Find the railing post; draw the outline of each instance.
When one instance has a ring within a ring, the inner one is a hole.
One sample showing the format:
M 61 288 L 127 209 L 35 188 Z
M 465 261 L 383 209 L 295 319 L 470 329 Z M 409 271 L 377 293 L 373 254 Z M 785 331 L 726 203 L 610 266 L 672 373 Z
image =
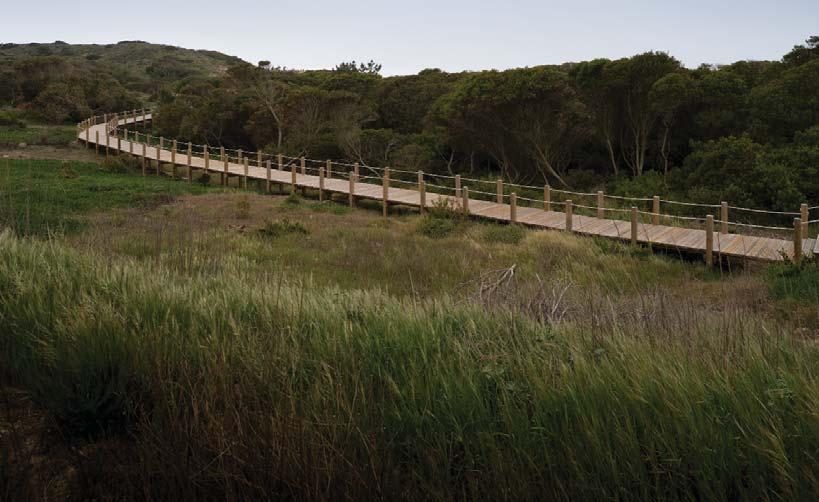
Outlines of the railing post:
M 243 153 L 242 149 L 238 149 L 237 152 L 237 163 L 241 165 L 243 162 Z
M 462 203 L 464 215 L 467 216 L 469 215 L 469 202 L 468 187 L 464 186 L 462 190 Z
M 705 230 L 706 234 L 706 245 L 705 262 L 708 267 L 713 267 L 713 245 L 714 241 L 713 237 L 714 227 L 714 219 L 713 215 L 706 215 L 706 226 Z
M 332 177 L 332 162 L 329 158 L 326 162 L 325 176 L 331 179 Z
M 660 225 L 660 196 L 653 196 L 652 203 L 652 225 Z
M 209 173 L 209 148 L 206 144 L 204 147 L 204 154 L 203 152 L 204 160 L 204 169 L 206 174 Z
M 268 159 L 265 164 L 266 170 L 266 193 L 270 193 L 271 189 L 270 187 L 271 185 L 271 161 L 272 160 Z
M 119 155 L 120 155 L 121 149 L 121 139 L 117 134 L 116 139 L 116 154 Z
M 106 125 L 105 144 L 105 157 L 106 163 L 108 162 L 109 158 L 110 138 L 110 134 L 107 130 L 107 126 Z
M 499 205 L 503 203 L 504 193 L 504 188 L 503 179 L 499 178 L 496 183 L 496 201 Z
M 177 141 L 175 138 L 171 143 L 171 153 L 172 175 L 172 179 L 177 179 L 177 165 L 176 161 Z
M 355 206 L 355 180 L 354 173 L 351 169 L 348 174 L 349 176 L 349 180 L 348 199 L 350 208 Z
M 359 171 L 360 166 L 358 162 L 355 162 L 354 165 L 354 174 L 356 182 L 357 182 L 360 180 L 360 176 Z
M 455 195 L 456 199 L 460 198 L 461 196 L 461 179 L 460 175 L 456 175 L 455 178 Z
M 129 141 L 129 153 L 132 157 L 133 155 L 133 147 L 135 140 L 134 138 L 133 140 Z M 135 136 L 139 133 L 135 133 L 134 136 L 137 137 Z
M 323 167 L 319 167 L 319 202 L 323 201 L 324 195 L 324 186 L 325 168 Z
M 283 173 L 283 155 L 281 154 L 277 154 L 277 159 L 278 171 L 282 171 Z M 278 192 L 281 193 L 283 192 L 283 187 L 282 182 L 278 183 Z
M 257 166 L 255 166 L 260 168 L 263 167 L 263 155 L 261 151 L 258 151 L 257 154 Z
M 512 192 L 509 197 L 510 199 L 510 223 L 517 223 L 517 198 L 516 193 Z
M 728 234 L 728 202 L 721 202 L 720 213 L 720 218 L 721 222 L 720 227 L 720 234 Z
M 85 134 L 86 148 L 90 147 L 89 146 L 89 142 L 90 126 L 89 124 L 86 124 Z
M 223 163 L 222 184 L 224 186 L 229 186 L 229 158 L 226 154 L 224 147 L 220 147 L 221 158 Z
M 794 263 L 800 263 L 802 256 L 802 244 L 803 240 L 802 229 L 802 222 L 801 218 L 794 218 L 794 238 L 793 242 L 794 248 L 793 259 Z
M 388 212 L 388 206 L 389 184 L 390 179 L 389 176 L 389 167 L 384 167 L 384 173 L 382 182 L 383 192 L 383 216 L 387 218 Z
M 295 194 L 296 190 L 297 178 L 297 173 L 295 164 L 291 164 L 291 194 Z
M 248 174 L 249 168 L 249 160 L 247 156 L 243 157 L 243 172 L 242 183 L 243 189 L 247 189 Z
M 95 133 L 95 152 L 98 156 L 99 155 L 100 143 L 99 134 L 99 130 L 96 130 Z
M 304 156 L 303 156 L 301 157 L 300 158 L 300 171 L 302 175 L 306 175 L 307 174 L 306 169 L 306 160 Z M 302 187 L 302 196 L 306 195 L 306 187 Z M 295 185 L 295 180 L 294 182 L 294 187 Z
M 638 241 L 638 211 L 637 207 L 631 206 L 631 244 L 636 245 Z
M 570 232 L 573 230 L 573 205 L 572 200 L 565 200 L 565 229 Z
M 546 184 L 545 186 L 544 184 L 544 191 L 543 195 L 544 199 L 544 211 L 549 212 L 551 211 L 551 190 L 550 185 Z
M 189 182 L 193 181 L 192 180 L 192 143 L 188 141 L 187 154 L 187 177 Z
M 424 175 L 423 171 L 419 170 L 418 173 L 418 180 L 419 202 L 419 210 L 422 215 L 426 212 L 426 195 L 425 186 Z
M 141 165 L 142 169 L 142 174 L 143 176 L 147 176 L 147 146 L 145 142 L 141 143 L 142 147 Z
M 802 225 L 802 234 L 803 238 L 809 238 L 809 209 L 807 203 L 802 203 L 800 209 Z
M 596 209 L 597 218 L 601 219 L 605 218 L 604 195 L 604 191 L 598 191 L 597 194 L 597 211 Z

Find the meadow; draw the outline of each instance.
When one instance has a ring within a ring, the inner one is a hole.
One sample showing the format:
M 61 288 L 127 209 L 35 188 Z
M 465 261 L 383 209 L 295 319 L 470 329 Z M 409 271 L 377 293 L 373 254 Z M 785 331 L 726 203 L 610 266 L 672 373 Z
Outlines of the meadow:
M 0 359 L 4 407 L 22 393 L 43 415 L 43 428 L 1 427 L 0 498 L 163 499 L 424 499 L 811 500 L 819 490 L 819 274 L 815 263 L 707 270 L 698 260 L 559 232 L 542 232 L 461 219 L 444 211 L 424 218 L 400 209 L 386 221 L 376 211 L 281 194 L 268 195 L 152 177 L 97 164 L 10 160 L 0 165 L 4 230 L 0 237 Z M 38 446 L 55 439 L 67 446 L 56 468 L 38 459 Z

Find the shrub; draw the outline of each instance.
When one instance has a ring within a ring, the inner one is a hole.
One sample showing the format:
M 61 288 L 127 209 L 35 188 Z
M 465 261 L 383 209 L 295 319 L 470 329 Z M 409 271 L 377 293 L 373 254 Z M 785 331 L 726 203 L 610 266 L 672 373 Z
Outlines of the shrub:
M 802 260 L 799 264 L 787 259 L 783 262 L 771 265 L 767 272 L 767 279 L 771 296 L 777 299 L 789 298 L 805 302 L 819 302 L 819 263 L 816 258 Z
M 457 226 L 457 223 L 454 219 L 448 218 L 435 217 L 431 215 L 428 215 L 421 218 L 418 222 L 416 229 L 418 233 L 427 237 L 436 239 L 446 237 L 453 233 Z
M 236 217 L 239 219 L 245 219 L 249 218 L 250 204 L 249 200 L 247 196 L 243 196 L 237 203 L 237 208 Z
M 522 226 L 513 224 L 507 225 L 493 224 L 485 227 L 481 234 L 481 238 L 486 241 L 492 243 L 517 244 L 525 237 L 526 233 L 525 229 Z
M 141 169 L 141 161 L 135 157 L 125 154 L 120 154 L 122 155 L 115 156 L 105 164 L 105 169 L 114 173 L 127 173 L 132 171 Z
M 266 221 L 263 227 L 258 230 L 258 234 L 263 237 L 274 239 L 282 237 L 286 235 L 295 234 L 307 235 L 309 233 L 306 227 L 301 222 L 293 222 L 286 218 L 275 221 Z
M 25 123 L 20 120 L 20 119 L 10 112 L 6 111 L 0 111 L 0 126 L 10 127 L 17 128 L 21 129 L 26 127 Z

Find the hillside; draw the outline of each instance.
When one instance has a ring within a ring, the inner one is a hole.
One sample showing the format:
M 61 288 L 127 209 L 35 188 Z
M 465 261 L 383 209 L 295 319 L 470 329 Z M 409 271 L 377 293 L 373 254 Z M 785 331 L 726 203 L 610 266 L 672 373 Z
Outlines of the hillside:
M 32 116 L 48 122 L 76 121 L 88 111 L 99 112 L 122 108 L 156 100 L 159 93 L 186 79 L 219 77 L 231 66 L 241 62 L 238 58 L 214 51 L 196 50 L 138 41 L 123 41 L 115 44 L 101 45 L 74 45 L 61 42 L 17 44 L 9 43 L 0 45 L 0 96 L 0 106 L 9 105 L 31 111 Z

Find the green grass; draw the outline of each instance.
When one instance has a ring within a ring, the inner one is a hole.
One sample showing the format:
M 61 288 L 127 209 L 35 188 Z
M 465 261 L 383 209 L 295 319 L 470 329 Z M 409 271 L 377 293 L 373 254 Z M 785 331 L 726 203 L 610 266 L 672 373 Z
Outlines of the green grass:
M 625 309 L 610 323 L 608 301 L 591 294 L 578 303 L 584 310 L 567 322 L 537 322 L 520 310 L 494 309 L 447 300 L 401 300 L 378 291 L 346 291 L 289 278 L 286 265 L 257 272 L 238 256 L 225 257 L 222 269 L 206 274 L 177 273 L 161 262 L 108 259 L 95 253 L 74 251 L 58 243 L 19 239 L 6 232 L 0 238 L 0 363 L 71 431 L 127 430 L 129 439 L 117 461 L 133 463 L 111 471 L 101 485 L 89 485 L 87 498 L 124 496 L 136 489 L 148 498 L 329 499 L 468 499 L 809 500 L 819 489 L 819 380 L 819 348 L 791 339 L 780 325 L 734 307 L 696 311 L 683 301 L 673 309 L 641 294 L 637 316 Z M 194 253 L 191 260 L 208 260 L 206 254 Z
M 773 265 L 769 267 L 767 277 L 772 296 L 779 299 L 791 299 L 810 304 L 819 304 L 819 262 L 815 259 L 809 260 L 805 259 L 798 264 L 787 262 Z
M 0 221 L 20 234 L 41 236 L 51 233 L 75 232 L 83 226 L 83 214 L 119 207 L 140 206 L 148 208 L 167 202 L 180 195 L 203 193 L 210 188 L 200 185 L 168 180 L 156 177 L 143 177 L 136 172 L 114 172 L 97 164 L 51 161 L 6 159 L 0 161 Z
M 16 147 L 22 143 L 29 145 L 65 146 L 76 140 L 76 128 L 72 126 L 48 125 L 31 125 L 24 127 L 4 126 L 0 126 L 0 147 Z

